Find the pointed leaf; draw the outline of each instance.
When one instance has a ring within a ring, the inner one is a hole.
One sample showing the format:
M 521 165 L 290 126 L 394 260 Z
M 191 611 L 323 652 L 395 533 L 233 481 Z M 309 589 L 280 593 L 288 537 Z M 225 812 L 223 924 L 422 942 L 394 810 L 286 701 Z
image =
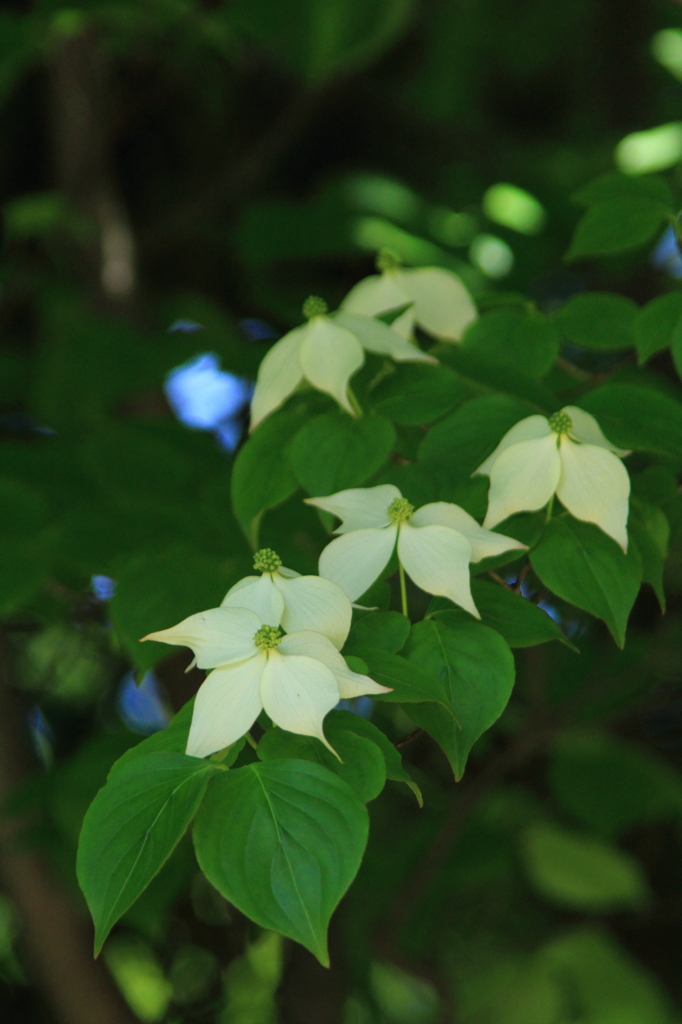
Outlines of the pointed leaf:
M 555 315 L 554 322 L 568 341 L 575 345 L 592 350 L 606 350 L 630 347 L 634 344 L 634 321 L 639 308 L 632 300 L 618 294 L 595 292 L 587 292 L 576 296 L 563 305 Z
M 472 583 L 472 594 L 480 612 L 483 623 L 497 630 L 512 648 L 529 647 L 555 639 L 561 641 L 573 650 L 578 650 L 566 637 L 558 625 L 547 613 L 527 599 L 498 585 L 481 580 L 475 579 Z
M 488 627 L 474 621 L 465 621 L 459 612 L 438 612 L 434 618 L 415 624 L 405 648 L 406 658 L 437 676 L 445 689 L 447 706 L 453 716 L 436 704 L 410 706 L 408 712 L 411 718 L 430 732 L 445 751 L 457 779 L 461 779 L 471 746 L 498 718 L 506 706 L 512 691 L 515 675 L 514 660 L 508 645 L 500 635 Z
M 410 629 L 410 622 L 404 615 L 393 611 L 376 611 L 367 614 L 358 619 L 352 627 L 346 643 L 348 650 L 364 646 L 376 647 L 391 653 L 397 653 L 404 645 L 409 635 Z
M 193 829 L 197 859 L 208 879 L 226 899 L 262 927 L 277 931 L 303 944 L 325 965 L 329 964 L 326 937 L 329 918 L 357 872 L 367 840 L 368 818 L 364 805 L 346 783 L 322 766 L 296 759 L 249 765 L 220 775 L 210 789 Z
M 592 256 L 606 256 L 636 248 L 650 241 L 659 229 L 668 211 L 663 203 L 646 197 L 609 198 L 591 206 L 578 222 L 565 259 L 570 261 Z
M 304 425 L 294 439 L 290 452 L 290 462 L 299 483 L 312 495 L 327 495 L 360 485 L 381 467 L 388 457 L 395 441 L 395 432 L 389 421 L 382 416 L 372 414 L 355 419 L 339 411 L 317 416 Z
M 595 526 L 561 515 L 548 524 L 538 545 L 529 555 L 533 568 L 544 584 L 560 598 L 604 620 L 620 648 L 624 645 L 627 620 L 638 591 L 642 577 L 641 559 L 635 545 L 631 544 L 626 556 L 614 541 Z
M 404 657 L 374 647 L 363 647 L 353 648 L 353 654 L 361 658 L 368 667 L 368 673 L 375 682 L 390 688 L 392 692 L 379 695 L 376 699 L 392 702 L 403 702 L 440 701 L 445 708 L 447 694 L 441 682 L 433 672 L 413 661 L 409 661 Z
M 78 880 L 86 898 L 95 926 L 95 954 L 99 952 L 112 926 L 134 902 L 161 868 L 187 829 L 203 797 L 210 775 L 218 770 L 217 764 L 175 753 L 156 752 L 139 758 L 118 768 L 97 795 L 85 816 L 80 838 L 77 865 Z
M 682 403 L 649 386 L 612 383 L 598 387 L 579 398 L 579 405 L 596 418 L 603 432 L 610 441 L 622 448 L 640 450 L 677 459 L 682 459 Z

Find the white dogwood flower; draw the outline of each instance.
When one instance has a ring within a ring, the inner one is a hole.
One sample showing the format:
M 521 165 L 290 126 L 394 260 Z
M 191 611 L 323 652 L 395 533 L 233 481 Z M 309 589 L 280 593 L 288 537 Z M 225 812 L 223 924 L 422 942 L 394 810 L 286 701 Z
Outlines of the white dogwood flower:
M 539 415 L 528 416 L 510 429 L 493 452 L 474 473 L 490 476 L 489 504 L 483 526 L 492 527 L 516 512 L 537 510 L 546 505 L 555 494 L 570 513 L 578 519 L 596 524 L 626 551 L 628 542 L 626 528 L 630 482 L 628 474 L 620 459 L 630 453 L 608 442 L 594 417 L 577 407 L 567 406 L 549 418 Z
M 347 310 L 328 316 L 325 301 L 312 295 L 304 302 L 303 313 L 308 319 L 307 323 L 287 333 L 267 353 L 260 366 L 251 405 L 251 430 L 286 400 L 305 378 L 314 388 L 332 396 L 346 412 L 355 417 L 357 413 L 348 395 L 348 384 L 351 377 L 364 364 L 366 351 L 404 361 L 438 362 L 379 320 Z
M 248 732 L 263 708 L 276 725 L 290 732 L 316 737 L 332 750 L 323 733 L 323 717 L 343 699 L 389 691 L 368 677 L 352 672 L 330 640 L 314 631 L 300 630 L 283 636 L 280 628 L 266 623 L 252 610 L 235 607 L 220 607 L 192 615 L 172 628 L 153 632 L 142 638 L 192 648 L 199 668 L 211 669 L 196 695 L 186 752 L 190 756 L 205 757 L 232 744 Z
M 474 615 L 480 617 L 471 595 L 469 563 L 513 549 L 526 548 L 518 540 L 485 530 L 459 506 L 444 502 L 427 504 L 416 511 L 395 486 L 387 484 L 373 487 L 344 490 L 331 496 L 305 499 L 307 503 L 337 516 L 342 522 L 336 533 L 340 535 L 323 550 L 319 562 L 319 574 L 338 584 L 353 602 L 366 591 L 386 567 L 397 543 L 398 558 L 405 571 L 421 589 L 431 594 L 445 596 Z
M 389 250 L 384 249 L 378 254 L 377 267 L 382 273 L 368 276 L 353 287 L 341 304 L 341 310 L 374 316 L 410 303 L 410 307 L 392 323 L 392 329 L 406 339 L 412 336 L 415 323 L 427 333 L 445 342 L 459 342 L 467 326 L 477 318 L 477 311 L 469 292 L 456 274 L 441 267 L 402 268 L 398 257 Z
M 324 634 L 340 651 L 347 637 L 351 626 L 352 606 L 344 591 L 330 580 L 311 575 L 304 576 L 282 566 L 281 558 L 271 549 L 263 548 L 254 555 L 254 568 L 262 572 L 262 576 L 249 576 L 242 579 L 231 588 L 221 603 L 221 607 L 240 607 L 250 609 L 269 625 L 280 626 L 289 633 L 305 629 Z

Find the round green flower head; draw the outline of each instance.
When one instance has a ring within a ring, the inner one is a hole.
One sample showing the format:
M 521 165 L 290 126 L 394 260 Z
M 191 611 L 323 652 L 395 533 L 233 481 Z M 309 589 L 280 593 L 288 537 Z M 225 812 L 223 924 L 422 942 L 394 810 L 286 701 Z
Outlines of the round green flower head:
M 390 520 L 394 523 L 399 525 L 408 521 L 415 511 L 414 507 L 405 497 L 400 497 L 394 499 L 388 507 L 387 514 Z
M 399 255 L 393 249 L 386 247 L 382 247 L 377 254 L 376 263 L 376 267 L 380 272 L 398 269 L 403 265 Z
M 263 651 L 274 648 L 281 642 L 283 635 L 280 628 L 267 625 L 263 625 L 256 633 L 254 637 L 254 641 L 255 645 L 259 650 Z
M 569 415 L 566 412 L 560 411 L 552 414 L 548 420 L 550 428 L 559 435 L 568 434 L 573 428 L 573 424 Z
M 254 556 L 254 569 L 263 572 L 274 572 L 282 565 L 282 561 L 275 551 L 269 548 L 263 548 L 256 552 Z
M 328 311 L 328 307 L 326 301 L 319 296 L 311 295 L 305 301 L 302 308 L 303 316 L 309 320 L 315 317 L 325 315 Z

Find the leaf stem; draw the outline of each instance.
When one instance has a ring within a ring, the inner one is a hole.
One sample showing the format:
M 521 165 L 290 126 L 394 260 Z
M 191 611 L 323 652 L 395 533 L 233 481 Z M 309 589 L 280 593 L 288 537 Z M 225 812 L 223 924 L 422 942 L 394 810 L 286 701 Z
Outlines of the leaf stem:
M 363 415 L 363 411 L 350 385 L 347 385 L 347 393 L 349 401 L 356 415 L 359 417 Z
M 248 731 L 245 735 L 245 739 L 254 750 L 258 749 L 257 748 L 257 743 Z
M 547 507 L 546 514 L 545 522 L 547 523 L 551 520 L 554 501 L 555 495 L 553 494 L 549 500 Z
M 405 572 L 402 563 L 398 560 L 401 596 L 402 614 L 409 619 L 406 587 Z

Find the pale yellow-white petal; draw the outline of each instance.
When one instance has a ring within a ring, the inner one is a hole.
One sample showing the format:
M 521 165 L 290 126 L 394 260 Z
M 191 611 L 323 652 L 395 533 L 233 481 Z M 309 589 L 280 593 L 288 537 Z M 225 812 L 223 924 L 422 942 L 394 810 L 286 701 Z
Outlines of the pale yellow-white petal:
M 391 503 L 402 495 L 395 485 L 386 484 L 368 488 L 355 488 L 344 490 L 328 496 L 304 499 L 305 503 L 309 504 L 334 515 L 342 521 L 340 526 L 334 531 L 337 535 L 362 529 L 381 528 L 392 524 L 387 512 Z
M 213 668 L 246 659 L 258 652 L 253 638 L 263 623 L 253 611 L 241 608 L 225 608 L 221 607 L 194 614 L 173 627 L 148 634 L 141 640 L 154 640 L 169 644 L 189 647 L 195 654 L 198 668 Z
M 467 289 L 457 275 L 447 269 L 436 267 L 423 267 L 423 268 L 400 270 L 400 283 L 415 304 L 414 308 L 416 322 L 428 333 L 442 340 L 455 342 L 460 340 L 465 330 L 478 316 L 477 310 Z
M 268 351 L 260 365 L 250 409 L 250 429 L 252 430 L 268 415 L 280 406 L 295 390 L 303 378 L 303 372 L 299 359 L 300 348 L 309 328 L 309 324 L 305 324 L 289 332 Z
M 346 312 L 342 310 L 334 316 L 334 321 L 354 334 L 366 350 L 375 354 L 389 356 L 397 361 L 420 361 L 435 364 L 438 360 L 424 352 L 415 345 L 411 343 L 390 327 L 375 318 L 360 314 Z
M 263 708 L 275 724 L 289 732 L 316 737 L 335 753 L 324 736 L 323 721 L 325 715 L 335 707 L 340 698 L 338 687 L 333 673 L 322 663 L 307 657 L 282 655 L 276 650 L 271 650 L 260 681 L 260 692 Z
M 558 436 L 552 431 L 548 436 L 518 443 L 504 450 L 496 460 L 490 475 L 491 483 L 489 492 L 487 513 L 483 524 L 485 528 L 491 528 L 516 512 L 537 510 L 545 506 L 556 490 L 561 471 L 561 463 L 557 444 Z
M 410 524 L 415 527 L 431 525 L 441 525 L 458 531 L 468 540 L 472 548 L 471 561 L 476 562 L 483 558 L 495 556 L 509 550 L 526 549 L 527 546 L 513 538 L 488 530 L 479 525 L 477 521 L 462 508 L 452 503 L 442 502 L 434 502 L 421 507 L 412 517 Z
M 256 656 L 227 667 L 218 668 L 209 674 L 196 695 L 186 752 L 190 756 L 205 757 L 230 745 L 243 736 L 251 727 L 262 709 L 260 694 L 260 680 L 267 663 L 266 654 L 258 652 Z
M 557 489 L 557 495 L 567 510 L 577 518 L 597 525 L 626 551 L 628 543 L 626 528 L 630 487 L 629 475 L 619 458 L 605 448 L 587 444 L 578 444 L 563 435 L 560 446 L 561 474 Z
M 322 551 L 319 562 L 319 574 L 338 584 L 346 593 L 350 601 L 354 601 L 363 594 L 380 575 L 388 563 L 395 545 L 397 530 L 397 526 L 390 526 L 383 529 L 365 529 L 346 534 L 335 539 Z
M 597 421 L 592 415 L 577 407 L 567 406 L 561 410 L 570 417 L 572 424 L 572 429 L 569 436 L 582 443 L 589 444 L 605 448 L 612 452 L 620 457 L 624 457 L 630 454 L 629 450 L 621 449 L 611 443 L 604 435 Z
M 353 672 L 348 667 L 345 660 L 328 639 L 318 633 L 308 630 L 290 633 L 284 637 L 278 648 L 279 652 L 284 655 L 298 655 L 313 658 L 319 661 L 332 671 L 336 679 L 342 700 L 358 696 L 390 692 L 390 688 L 384 687 L 365 675 Z
M 406 572 L 417 586 L 428 593 L 446 597 L 476 617 L 481 618 L 472 599 L 469 567 L 472 550 L 469 541 L 458 532 L 447 527 L 437 525 L 414 527 L 407 523 L 401 526 L 398 541 L 398 556 Z
M 352 416 L 356 414 L 348 398 L 347 390 L 350 378 L 364 363 L 364 353 L 359 341 L 351 332 L 339 326 L 327 316 L 317 316 L 310 321 L 299 352 L 300 365 L 305 378 L 317 389 L 329 394 Z
M 257 615 L 263 624 L 275 626 L 281 625 L 284 602 L 282 595 L 273 581 L 273 574 L 265 573 L 261 576 L 251 576 L 243 578 L 230 589 L 221 603 L 221 607 L 238 607 L 250 609 Z
M 489 476 L 496 460 L 503 451 L 509 447 L 520 442 L 548 436 L 554 433 L 549 426 L 547 418 L 539 415 L 533 415 L 518 422 L 506 433 L 495 449 L 480 466 L 476 469 L 472 475 L 480 474 Z
M 352 606 L 344 591 L 336 584 L 330 580 L 317 576 L 309 575 L 288 579 L 275 572 L 273 576 L 275 585 L 283 599 L 284 604 L 281 624 L 287 633 L 302 630 L 313 630 L 327 638 L 339 650 L 343 647 L 351 626 Z
M 404 289 L 401 283 L 399 270 L 395 269 L 367 277 L 354 286 L 344 299 L 340 308 L 345 311 L 373 316 L 398 308 L 413 301 Z M 410 307 L 394 321 L 390 328 L 406 339 L 412 335 L 414 323 L 414 306 Z

